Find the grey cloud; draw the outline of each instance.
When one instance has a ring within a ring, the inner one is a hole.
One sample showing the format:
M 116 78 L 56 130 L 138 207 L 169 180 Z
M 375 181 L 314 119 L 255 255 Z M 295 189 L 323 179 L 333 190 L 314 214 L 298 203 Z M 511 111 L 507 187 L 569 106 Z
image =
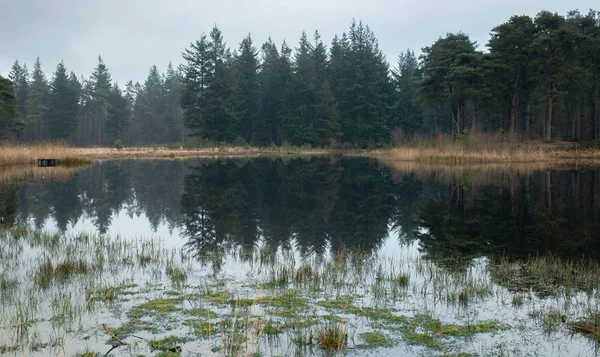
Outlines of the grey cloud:
M 145 78 L 149 67 L 155 63 L 162 71 L 171 60 L 176 66 L 181 60 L 180 52 L 203 32 L 208 32 L 215 23 L 220 27 L 229 46 L 235 49 L 243 37 L 251 33 L 258 48 L 270 35 L 278 45 L 285 39 L 294 48 L 303 29 L 311 35 L 315 29 L 319 30 L 324 41 L 329 43 L 334 35 L 346 31 L 352 18 L 361 19 L 372 28 L 380 42 L 380 46 L 393 66 L 400 51 L 410 48 L 417 52 L 448 32 L 462 31 L 468 34 L 484 48 L 492 27 L 506 21 L 511 15 L 522 14 L 533 16 L 542 9 L 563 13 L 578 8 L 583 12 L 596 5 L 595 1 L 585 0 L 573 3 L 556 0 L 489 0 L 475 1 L 459 0 L 451 2 L 439 0 L 306 0 L 294 1 L 260 0 L 247 1 L 235 0 L 210 1 L 110 0 L 1 0 L 0 17 L 0 73 L 6 75 L 15 59 L 31 65 L 37 56 L 41 58 L 46 75 L 50 78 L 57 63 L 62 59 L 70 70 L 88 77 L 95 67 L 98 55 L 102 55 L 115 80 L 122 83 L 130 79 L 142 82 Z

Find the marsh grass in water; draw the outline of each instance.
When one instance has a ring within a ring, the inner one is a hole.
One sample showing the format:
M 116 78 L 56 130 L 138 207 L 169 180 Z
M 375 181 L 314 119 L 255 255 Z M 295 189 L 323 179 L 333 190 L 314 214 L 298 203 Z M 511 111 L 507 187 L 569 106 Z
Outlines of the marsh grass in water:
M 348 337 L 348 333 L 347 326 L 341 323 L 331 323 L 323 325 L 316 328 L 315 338 L 318 342 L 320 347 L 327 352 L 331 353 L 332 352 L 341 353 L 345 348 L 347 344 Z
M 435 354 L 457 350 L 469 354 L 483 335 L 492 340 L 514 329 L 513 321 L 491 318 L 481 306 L 492 307 L 514 314 L 514 306 L 532 311 L 533 302 L 540 306 L 539 299 L 545 299 L 558 307 L 559 296 L 528 297 L 524 292 L 511 292 L 500 287 L 517 285 L 507 273 L 519 268 L 532 277 L 537 268 L 524 268 L 521 263 L 481 260 L 462 270 L 438 266 L 435 262 L 417 257 L 380 258 L 375 254 L 343 249 L 319 257 L 301 258 L 295 250 L 276 250 L 259 246 L 249 251 L 229 253 L 239 269 L 232 274 L 212 271 L 210 267 L 190 261 L 189 254 L 177 248 L 165 248 L 158 240 L 113 238 L 86 234 L 70 236 L 14 228 L 0 236 L 3 243 L 0 286 L 3 321 L 0 328 L 20 336 L 15 341 L 8 333 L 0 344 L 26 353 L 37 346 L 50 353 L 50 346 L 87 343 L 85 337 L 94 336 L 108 345 L 115 342 L 96 323 L 111 322 L 109 328 L 119 339 L 129 343 L 128 349 L 132 354 L 173 353 L 168 348 L 181 345 L 183 353 L 211 353 L 229 356 L 248 356 L 273 351 L 281 355 L 314 355 L 320 351 L 361 355 L 362 348 L 415 348 Z M 533 309 L 539 313 L 527 317 L 531 327 L 550 339 L 568 330 L 592 336 L 589 326 L 598 318 L 576 313 L 577 305 L 569 311 Z M 550 266 L 560 279 L 543 278 L 557 285 L 574 276 L 565 273 L 574 267 L 585 276 L 576 278 L 570 290 L 575 293 L 575 287 L 586 287 L 596 297 L 592 274 L 595 270 L 591 264 L 582 266 L 552 260 L 535 263 L 542 267 Z M 569 329 L 562 329 L 563 313 L 582 317 L 569 320 Z M 524 289 L 537 283 L 528 278 L 517 284 Z M 17 285 L 10 282 L 27 275 L 34 278 Z M 125 349 L 117 349 L 110 354 L 121 355 Z M 99 350 L 103 345 L 92 345 L 90 350 Z M 9 295 L 18 295 L 20 299 L 10 299 Z
M 365 343 L 357 346 L 358 348 L 365 347 L 371 348 L 376 347 L 391 347 L 392 343 L 388 337 L 384 333 L 380 332 L 367 332 L 359 334 L 359 336 Z
M 584 317 L 579 318 L 572 322 L 568 323 L 569 329 L 574 333 L 580 334 L 587 337 L 596 342 L 600 341 L 600 332 L 599 328 L 600 322 L 600 313 L 597 307 L 596 309 L 590 309 L 585 313 Z M 566 315 L 565 317 L 562 322 L 566 322 Z
M 551 255 L 535 256 L 523 260 L 513 261 L 504 256 L 490 265 L 492 279 L 514 291 L 522 292 L 530 289 L 542 296 L 558 295 L 563 294 L 569 295 L 576 290 L 591 293 L 600 289 L 600 264 L 592 260 L 581 261 L 573 260 L 566 260 Z

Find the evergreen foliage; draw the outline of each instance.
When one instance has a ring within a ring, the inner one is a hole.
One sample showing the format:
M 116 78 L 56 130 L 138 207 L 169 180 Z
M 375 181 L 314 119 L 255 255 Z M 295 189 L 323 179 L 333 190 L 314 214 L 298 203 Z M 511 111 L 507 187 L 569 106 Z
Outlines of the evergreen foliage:
M 232 53 L 216 25 L 208 34 L 203 34 L 182 52 L 184 62 L 178 69 L 169 64 L 164 74 L 152 65 L 144 84 L 128 81 L 123 90 L 113 82 L 108 68 L 100 56 L 96 68 L 89 78 L 77 78 L 60 63 L 49 84 L 37 58 L 30 74 L 25 64 L 14 62 L 9 75 L 17 101 L 17 111 L 28 126 L 24 140 L 31 141 L 59 138 L 81 145 L 108 145 L 120 139 L 125 145 L 193 142 L 200 143 L 247 143 L 260 146 L 292 144 L 297 145 L 325 146 L 340 144 L 365 148 L 399 143 L 406 138 L 451 133 L 456 138 L 464 137 L 465 129 L 472 135 L 482 131 L 506 133 L 508 141 L 540 137 L 546 140 L 567 139 L 598 139 L 600 135 L 600 14 L 591 9 L 586 15 L 574 10 L 564 16 L 544 10 L 535 17 L 514 16 L 492 29 L 485 53 L 465 33 L 450 33 L 424 48 L 419 58 L 410 49 L 401 53 L 395 66 L 391 69 L 371 29 L 360 21 L 353 21 L 347 32 L 335 36 L 329 46 L 324 45 L 317 30 L 311 38 L 303 31 L 297 46 L 289 46 L 285 41 L 279 46 L 270 39 L 256 47 L 250 35 L 243 39 Z M 14 135 L 2 132 L 3 137 Z
M 0 139 L 12 139 L 22 134 L 25 129 L 25 124 L 21 119 L 19 115 L 18 104 L 13 83 L 8 79 L 0 76 Z
M 51 138 L 56 139 L 68 139 L 72 136 L 78 125 L 77 118 L 77 114 L 79 101 L 78 94 L 78 82 L 76 77 L 70 77 L 63 62 L 61 62 L 57 67 L 56 71 L 50 85 L 49 108 L 47 119 L 48 132 Z

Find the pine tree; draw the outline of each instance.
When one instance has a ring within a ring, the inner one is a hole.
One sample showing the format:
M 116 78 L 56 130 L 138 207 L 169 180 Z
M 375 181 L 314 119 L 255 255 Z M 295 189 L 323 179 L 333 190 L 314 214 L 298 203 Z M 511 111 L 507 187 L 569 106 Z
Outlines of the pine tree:
M 204 127 L 203 137 L 211 140 L 231 142 L 237 137 L 236 130 L 239 119 L 239 115 L 236 109 L 239 107 L 235 101 L 235 77 L 233 67 L 233 59 L 229 50 L 223 40 L 221 31 L 215 26 L 211 31 L 210 36 L 211 40 L 210 45 L 209 57 L 212 64 L 213 71 L 208 78 L 208 85 L 205 92 L 205 101 L 202 110 L 202 119 Z
M 51 138 L 56 139 L 63 139 L 68 140 L 74 133 L 78 125 L 78 119 L 77 115 L 78 107 L 78 99 L 76 90 L 71 82 L 64 63 L 61 61 L 58 65 L 50 85 L 49 107 L 47 121 L 48 131 Z
M 424 131 L 423 114 L 423 110 L 416 105 L 417 91 L 415 87 L 419 74 L 418 60 L 415 55 L 411 50 L 407 50 L 399 55 L 397 67 L 392 72 L 392 78 L 395 89 L 395 95 L 393 109 L 393 114 L 390 119 L 392 121 L 387 125 L 391 130 L 400 129 L 407 134 L 412 134 Z
M 236 97 L 236 101 L 238 105 L 239 121 L 237 127 L 237 131 L 246 142 L 253 141 L 253 131 L 257 123 L 259 97 L 258 94 L 258 73 L 259 69 L 258 52 L 254 46 L 250 34 L 240 42 L 239 53 L 234 58 L 237 75 Z
M 351 25 L 348 36 L 348 50 L 344 59 L 343 73 L 347 81 L 341 91 L 341 98 L 337 98 L 346 108 L 346 114 L 342 113 L 342 130 L 344 134 L 343 140 L 364 147 L 371 145 L 385 142 L 389 140 L 389 131 L 386 125 L 389 119 L 393 88 L 389 76 L 389 67 L 373 33 L 369 28 L 361 22 L 354 21 Z
M 101 145 L 105 143 L 104 136 L 105 124 L 108 113 L 109 99 L 112 86 L 112 81 L 111 76 L 107 67 L 104 63 L 102 57 L 98 56 L 98 64 L 91 76 L 90 81 L 93 87 L 92 98 L 93 113 L 91 125 L 92 125 L 92 133 L 95 133 L 92 138 L 96 144 Z
M 281 99 L 281 106 L 280 106 L 276 121 L 279 125 L 280 143 L 289 142 L 290 138 L 286 135 L 290 134 L 289 130 L 294 126 L 294 115 L 297 108 L 295 95 L 293 88 L 295 82 L 293 65 L 291 57 L 292 51 L 285 41 L 281 45 L 278 69 L 278 82 L 280 83 Z
M 0 76 L 0 139 L 13 139 L 21 135 L 25 129 L 25 123 L 20 118 L 18 108 L 18 104 L 13 83 L 8 79 Z
M 28 70 L 26 64 L 20 65 L 18 61 L 16 61 L 11 68 L 11 72 L 9 74 L 9 78 L 12 82 L 15 89 L 15 92 L 17 97 L 20 116 L 23 120 L 27 117 L 25 107 L 26 109 L 26 105 L 29 88 L 29 75 Z
M 321 37 L 318 31 L 315 31 L 313 38 L 314 39 L 314 43 L 311 54 L 314 70 L 315 80 L 316 86 L 321 86 L 327 79 L 328 56 L 326 47 L 321 40 Z
M 337 107 L 337 103 L 327 81 L 325 81 L 320 87 L 318 102 L 315 109 L 315 123 L 314 128 L 316 139 L 317 139 L 316 144 L 323 147 L 333 144 L 339 141 L 342 135 L 340 121 L 340 115 Z
M 184 129 L 182 111 L 180 104 L 180 99 L 182 88 L 182 78 L 180 73 L 174 69 L 170 62 L 167 68 L 166 75 L 164 82 L 165 108 L 165 113 L 167 132 L 167 142 L 184 141 Z
M 445 102 L 449 103 L 452 115 L 453 135 L 457 136 L 463 134 L 465 119 L 465 109 L 467 98 L 468 85 L 457 75 L 458 71 L 463 70 L 462 66 L 470 66 L 469 56 L 475 55 L 475 43 L 471 41 L 467 35 L 460 33 L 458 34 L 449 34 L 444 38 L 440 38 L 430 47 L 424 48 L 422 67 L 423 73 L 423 79 L 420 85 L 420 94 L 422 101 L 437 106 Z
M 128 125 L 129 113 L 128 100 L 123 94 L 117 83 L 114 83 L 109 93 L 107 115 L 106 126 L 105 124 L 106 139 L 110 141 L 120 140 L 123 134 L 124 128 Z
M 564 60 L 563 53 L 561 49 L 561 36 L 560 31 L 564 24 L 564 18 L 555 13 L 547 11 L 542 11 L 535 17 L 534 24 L 536 29 L 531 46 L 531 51 L 534 57 L 531 65 L 534 75 L 535 94 L 540 102 L 543 109 L 542 120 L 543 121 L 542 130 L 543 137 L 545 141 L 551 141 L 558 123 L 554 120 L 557 116 L 557 110 L 559 97 L 563 94 L 559 92 L 558 81 L 561 74 L 562 66 Z
M 29 87 L 29 91 L 26 102 L 25 109 L 27 115 L 26 120 L 30 129 L 29 133 L 29 138 L 33 140 L 42 140 L 45 136 L 45 122 L 48 110 L 49 87 L 44 73 L 41 67 L 41 63 L 39 58 L 37 57 L 32 74 L 32 79 Z
M 258 78 L 259 94 L 258 92 L 259 110 L 259 115 L 257 116 L 255 125 L 253 129 L 255 142 L 260 145 L 268 145 L 272 143 L 281 144 L 280 136 L 281 118 L 283 100 L 283 96 L 285 85 L 285 81 L 283 72 L 282 61 L 276 46 L 270 38 L 262 46 L 262 66 Z
M 125 92 L 124 96 L 127 102 L 127 111 L 126 115 L 127 119 L 127 127 L 126 134 L 123 141 L 127 141 L 135 144 L 134 135 L 134 127 L 135 127 L 133 122 L 134 118 L 134 107 L 136 99 L 137 93 L 136 95 L 136 90 L 132 80 L 129 80 L 126 84 L 125 88 Z M 180 98 L 178 95 L 178 104 Z
M 494 105 L 496 111 L 509 113 L 510 117 L 507 123 L 509 127 L 503 129 L 508 130 L 515 136 L 521 136 L 526 109 L 531 98 L 531 93 L 532 88 L 530 76 L 531 48 L 535 31 L 533 20 L 527 16 L 512 16 L 509 21 L 492 29 L 491 38 L 488 43 L 490 54 L 490 60 L 492 64 L 493 76 L 486 83 L 496 99 Z
M 300 41 L 300 46 L 296 50 L 294 66 L 294 71 L 291 84 L 289 90 L 291 94 L 288 101 L 291 110 L 283 123 L 283 134 L 287 141 L 295 145 L 301 145 L 305 143 L 315 144 L 316 140 L 313 129 L 315 116 L 314 111 L 314 107 L 316 103 L 316 77 L 314 63 L 312 56 L 313 47 L 308 40 L 306 33 L 303 31 Z
M 134 111 L 134 124 L 138 133 L 137 142 L 152 143 L 156 144 L 162 142 L 164 138 L 165 124 L 165 118 L 164 84 L 158 68 L 155 65 L 150 68 L 148 76 L 142 87 L 137 93 Z
M 183 53 L 183 57 L 186 62 L 183 66 L 184 78 L 183 88 L 181 96 L 181 106 L 184 112 L 184 122 L 187 128 L 191 130 L 193 135 L 203 137 L 205 128 L 203 113 L 206 100 L 206 90 L 209 84 L 213 69 L 213 63 L 210 59 L 210 50 L 211 44 L 203 33 L 199 40 L 191 44 L 189 49 L 185 49 Z

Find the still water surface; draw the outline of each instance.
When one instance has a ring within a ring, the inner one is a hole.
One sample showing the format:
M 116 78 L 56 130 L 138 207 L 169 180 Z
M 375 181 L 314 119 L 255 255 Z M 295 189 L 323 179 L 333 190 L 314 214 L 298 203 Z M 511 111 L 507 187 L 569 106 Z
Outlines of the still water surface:
M 330 255 L 340 251 L 359 251 L 363 254 L 376 256 L 383 262 L 395 259 L 411 279 L 411 289 L 391 305 L 401 314 L 411 316 L 426 312 L 446 323 L 476 321 L 497 321 L 508 328 L 498 332 L 483 334 L 439 348 L 428 348 L 394 338 L 396 332 L 382 328 L 394 342 L 394 347 L 374 349 L 372 355 L 439 355 L 461 351 L 475 355 L 596 355 L 595 345 L 584 337 L 574 336 L 564 327 L 548 332 L 531 316 L 549 306 L 574 314 L 583 314 L 584 309 L 594 305 L 597 292 L 549 297 L 529 292 L 524 305 L 518 309 L 511 305 L 509 289 L 491 281 L 486 264 L 501 257 L 511 260 L 547 254 L 564 259 L 595 261 L 600 253 L 600 172 L 592 170 L 564 170 L 520 172 L 516 170 L 486 171 L 418 169 L 404 170 L 391 168 L 369 159 L 311 158 L 160 161 L 112 161 L 97 163 L 59 182 L 29 179 L 21 184 L 3 185 L 1 219 L 3 227 L 27 225 L 36 230 L 72 235 L 84 232 L 133 240 L 155 236 L 168 247 L 183 249 L 215 274 L 233 276 L 242 281 L 261 272 L 251 271 L 248 278 L 240 273 L 240 263 L 231 258 L 252 254 L 256 247 L 272 247 L 280 251 L 292 248 L 299 260 Z M 475 276 L 483 283 L 494 287 L 485 296 L 467 307 L 436 302 L 436 293 L 427 293 L 427 275 L 409 261 L 426 263 L 438 269 Z M 349 355 L 365 355 L 366 351 L 349 349 Z M 101 349 L 101 336 L 97 338 L 91 349 Z M 353 321 L 357 331 L 371 331 Z M 81 336 L 66 338 L 81 344 Z
M 31 180 L 22 185 L 9 187 L 4 192 L 6 210 L 2 221 L 18 224 L 27 223 L 39 229 L 57 230 L 63 232 L 97 232 L 111 236 L 120 235 L 127 237 L 161 236 L 171 245 L 185 245 L 196 250 L 219 249 L 232 244 L 251 246 L 260 240 L 275 247 L 289 245 L 293 239 L 303 253 L 321 253 L 327 248 L 358 248 L 369 252 L 379 250 L 391 233 L 402 243 L 417 241 L 422 253 L 432 258 L 455 254 L 473 258 L 498 254 L 515 258 L 549 253 L 568 258 L 596 258 L 600 252 L 600 171 L 540 171 L 524 174 L 510 171 L 490 174 L 466 171 L 438 173 L 434 170 L 415 172 L 399 172 L 368 159 L 335 160 L 328 158 L 268 159 L 213 161 L 130 161 L 103 162 L 77 172 L 65 182 L 46 184 Z

